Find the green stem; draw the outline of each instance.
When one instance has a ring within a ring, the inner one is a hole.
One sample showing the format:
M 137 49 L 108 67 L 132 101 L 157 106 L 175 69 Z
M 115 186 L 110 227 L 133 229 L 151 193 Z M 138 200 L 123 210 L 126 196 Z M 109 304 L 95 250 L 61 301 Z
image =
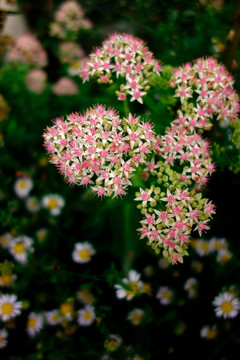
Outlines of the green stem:
M 126 118 L 127 116 L 128 118 L 129 112 L 130 114 L 130 111 L 127 99 L 123 101 L 123 112 Z
M 136 230 L 134 224 L 135 224 L 133 216 L 133 205 L 130 203 L 125 203 L 123 206 L 123 233 L 124 237 L 123 242 L 123 269 L 125 273 L 126 273 L 131 269 L 135 259 L 136 255 L 137 248 L 136 237 Z

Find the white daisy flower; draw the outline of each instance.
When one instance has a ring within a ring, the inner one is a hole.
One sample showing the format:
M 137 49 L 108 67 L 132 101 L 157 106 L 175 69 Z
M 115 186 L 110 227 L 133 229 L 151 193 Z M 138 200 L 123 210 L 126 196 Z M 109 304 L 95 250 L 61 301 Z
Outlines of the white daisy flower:
M 63 207 L 64 207 L 65 203 L 64 199 L 59 195 L 57 194 L 48 194 L 50 195 L 45 195 L 42 199 L 42 206 L 47 209 L 48 209 L 50 213 L 52 216 L 56 216 L 60 214 Z
M 128 273 L 128 278 L 124 278 L 122 281 L 123 285 L 117 284 L 113 286 L 116 288 L 116 294 L 117 298 L 121 299 L 125 298 L 128 300 L 130 300 L 138 294 L 139 294 L 143 286 L 143 282 L 140 279 L 141 275 L 134 270 L 130 270 Z
M 194 298 L 197 294 L 197 290 L 198 282 L 196 278 L 190 277 L 192 278 L 190 278 L 185 282 L 184 287 L 184 291 L 185 289 L 188 293 L 189 298 Z
M 156 298 L 159 299 L 160 303 L 163 305 L 167 305 L 171 303 L 172 302 L 174 293 L 173 292 L 169 287 L 163 286 L 161 287 L 160 287 L 157 293 Z
M 44 228 L 39 229 L 36 233 L 36 236 L 39 242 L 43 242 L 46 238 L 48 234 L 48 229 Z
M 24 198 L 28 196 L 33 187 L 33 183 L 31 179 L 31 178 L 25 176 L 20 178 L 19 178 L 15 181 L 14 186 L 14 190 L 16 194 L 19 198 Z
M 29 237 L 25 235 L 21 235 L 12 239 L 10 243 L 10 252 L 12 256 L 13 256 L 15 260 L 23 264 L 27 263 L 27 259 L 28 255 L 29 252 L 33 252 L 34 250 L 32 246 L 33 242 L 32 238 Z
M 7 343 L 7 340 L 6 340 L 8 336 L 8 333 L 6 329 L 0 329 L 0 348 L 2 348 L 6 347 Z
M 219 250 L 217 254 L 217 258 L 216 259 L 218 263 L 224 264 L 231 260 L 232 256 L 232 253 L 226 249 L 222 250 Z
M 128 317 L 127 318 L 132 324 L 136 326 L 139 325 L 142 321 L 142 319 L 144 315 L 144 311 L 141 309 L 135 308 L 137 309 L 135 309 L 128 313 Z
M 74 247 L 74 249 L 72 253 L 72 258 L 74 262 L 81 263 L 86 263 L 90 261 L 91 260 L 91 256 L 95 254 L 96 253 L 95 250 L 92 245 L 88 242 L 83 242 L 81 243 L 76 243 Z
M 37 198 L 38 197 L 32 196 L 28 197 L 25 201 L 25 205 L 27 210 L 32 213 L 35 213 L 39 211 L 41 207 L 41 204 Z
M 36 312 L 31 312 L 28 317 L 27 326 L 27 332 L 30 337 L 32 337 L 36 335 L 36 334 L 40 332 L 43 327 L 43 316 L 40 314 L 34 313 Z
M 18 277 L 14 274 L 9 273 L 5 274 L 2 274 L 0 277 L 0 287 L 11 287 L 16 279 Z
M 17 316 L 21 313 L 22 303 L 23 302 L 17 302 L 17 298 L 14 294 L 8 295 L 10 294 L 3 294 L 1 295 L 0 296 L 0 317 L 2 321 L 8 321 L 8 320 Z
M 60 315 L 58 310 L 57 309 L 53 309 L 55 310 L 47 311 L 45 313 L 45 318 L 48 325 L 52 326 L 59 325 L 57 324 L 61 323 L 62 319 Z
M 212 251 L 214 251 L 227 250 L 228 248 L 228 244 L 226 239 L 224 238 L 218 238 L 214 237 L 210 239 L 209 244 Z
M 211 340 L 215 338 L 216 338 L 217 334 L 217 330 L 216 325 L 211 326 L 207 326 L 207 325 L 203 327 L 200 331 L 200 335 L 203 339 L 204 338 L 208 340 Z
M 12 237 L 11 233 L 6 233 L 0 236 L 0 245 L 4 248 L 8 248 L 10 243 L 10 240 L 14 237 Z
M 77 299 L 83 303 L 83 304 L 87 305 L 91 305 L 95 300 L 95 299 L 93 295 L 90 291 L 89 289 L 81 289 L 83 290 L 79 290 L 76 294 Z
M 88 305 L 84 308 L 78 311 L 78 316 L 77 321 L 79 325 L 86 326 L 90 326 L 94 321 L 96 317 L 94 310 L 94 307 Z
M 225 292 L 220 294 L 214 298 L 213 305 L 216 306 L 215 311 L 217 317 L 222 317 L 223 315 L 224 319 L 229 318 L 233 318 L 237 316 L 239 312 L 240 308 L 239 300 L 238 299 L 233 293 L 227 292 Z
M 74 311 L 74 308 L 72 300 L 68 299 L 70 300 L 68 300 L 64 303 L 60 305 L 60 309 L 59 310 L 60 314 L 63 318 L 68 320 L 72 320 Z
M 212 251 L 212 247 L 211 249 L 210 242 L 208 240 L 201 239 L 197 240 L 197 241 L 195 249 L 196 251 L 200 256 L 204 256 L 209 255 Z

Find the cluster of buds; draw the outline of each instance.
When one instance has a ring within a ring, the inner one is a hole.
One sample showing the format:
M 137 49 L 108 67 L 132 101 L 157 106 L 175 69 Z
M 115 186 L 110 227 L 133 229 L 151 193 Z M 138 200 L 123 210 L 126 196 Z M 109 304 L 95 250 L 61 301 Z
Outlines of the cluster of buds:
M 57 82 L 53 84 L 52 89 L 53 93 L 56 95 L 62 96 L 63 95 L 75 95 L 79 93 L 79 90 L 77 85 L 73 80 L 69 78 L 64 76 L 65 77 L 61 77 Z
M 72 64 L 70 63 L 76 62 L 83 58 L 85 54 L 84 55 L 84 50 L 78 44 L 74 42 L 61 42 L 59 45 L 59 58 L 62 63 L 67 63 Z
M 92 28 L 92 24 L 90 20 L 86 18 L 83 10 L 80 4 L 73 0 L 69 0 L 61 4 L 60 8 L 56 12 L 54 21 L 50 25 L 50 35 L 55 36 L 61 39 L 72 39 L 72 40 L 76 39 L 78 34 L 79 30 L 84 29 L 88 29 Z
M 234 81 L 232 76 L 228 72 L 224 65 L 218 63 L 216 59 L 210 57 L 205 59 L 201 58 L 197 59 L 193 64 L 188 63 L 175 70 L 169 84 L 176 89 L 174 97 L 180 97 L 182 110 L 191 116 L 194 121 L 204 121 L 208 127 L 211 127 L 210 121 L 216 116 L 216 119 L 228 125 L 230 120 L 236 118 L 239 111 L 239 98 L 236 92 L 233 88 Z
M 137 206 L 145 218 L 141 222 L 142 227 L 138 229 L 141 238 L 147 238 L 149 244 L 159 255 L 161 247 L 163 250 L 163 254 L 168 260 L 172 264 L 179 262 L 183 262 L 183 256 L 188 254 L 187 250 L 191 235 L 192 230 L 197 230 L 200 235 L 205 231 L 209 229 L 208 223 L 213 213 L 215 213 L 213 204 L 207 200 L 209 199 L 202 198 L 202 194 L 198 193 L 193 190 L 191 191 L 180 181 L 177 173 L 170 169 L 170 166 L 163 167 L 165 171 L 165 175 L 158 173 L 159 179 L 163 177 L 166 182 L 162 183 L 162 187 L 152 185 L 149 189 L 140 189 L 135 200 L 142 202 Z M 168 184 L 167 188 L 164 184 Z
M 44 90 L 46 88 L 47 74 L 44 70 L 40 69 L 33 69 L 27 74 L 25 82 L 29 90 L 38 94 L 41 94 Z
M 45 67 L 48 63 L 47 52 L 43 48 L 41 44 L 36 37 L 31 34 L 27 33 L 17 38 L 14 46 L 7 52 L 6 57 L 6 62 L 14 62 L 14 63 L 18 62 L 31 65 L 35 67 L 40 68 Z
M 111 84 L 113 82 L 111 78 L 113 73 L 117 78 L 121 78 L 125 79 L 125 83 L 120 85 L 120 91 L 115 92 L 119 100 L 125 100 L 128 94 L 131 98 L 130 101 L 136 100 L 141 103 L 143 103 L 142 97 L 146 95 L 149 88 L 149 83 L 148 78 L 153 73 L 159 74 L 161 70 L 161 65 L 154 57 L 145 44 L 143 40 L 137 38 L 129 34 L 111 34 L 108 39 L 104 41 L 101 47 L 96 48 L 94 52 L 90 54 L 89 59 L 84 59 L 80 68 L 80 77 L 85 81 L 94 76 L 98 78 L 98 83 L 107 83 Z
M 95 107 L 88 109 L 84 115 L 77 114 L 77 113 L 69 115 L 66 120 L 56 119 L 53 126 L 45 130 L 44 137 L 44 142 L 46 150 L 50 153 L 50 162 L 56 165 L 69 184 L 86 185 L 90 185 L 94 192 L 99 196 L 117 196 L 125 195 L 127 187 L 131 184 L 130 180 L 139 164 L 144 164 L 148 156 L 153 150 L 157 143 L 154 132 L 150 123 L 146 122 L 141 122 L 139 117 L 135 117 L 129 114 L 128 118 L 121 119 L 114 109 L 107 109 L 100 104 Z

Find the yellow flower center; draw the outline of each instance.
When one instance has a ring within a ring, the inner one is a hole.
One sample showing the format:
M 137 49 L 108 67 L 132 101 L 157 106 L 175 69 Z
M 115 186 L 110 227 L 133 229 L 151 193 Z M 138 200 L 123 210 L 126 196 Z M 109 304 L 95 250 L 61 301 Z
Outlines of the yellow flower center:
M 1 311 L 3 315 L 10 315 L 13 311 L 13 305 L 10 303 L 6 303 L 1 306 Z
M 0 345 L 3 341 L 3 340 L 0 336 Z
M 71 68 L 77 68 L 75 69 L 79 68 L 79 64 L 80 65 L 78 61 L 71 63 L 71 67 L 70 65 Z
M 59 317 L 57 314 L 53 314 L 51 319 L 53 319 L 51 320 L 55 322 L 58 321 Z
M 171 297 L 170 293 L 166 290 L 164 290 L 161 295 L 163 299 L 164 298 L 165 299 L 169 299 Z
M 15 244 L 14 248 L 14 252 L 17 254 L 20 254 L 24 252 L 25 251 L 25 247 L 23 243 L 19 243 Z
M 127 295 L 131 295 L 133 296 L 137 295 L 138 291 L 138 283 L 134 281 L 129 281 L 127 285 L 131 288 L 131 290 L 127 289 L 125 290 Z
M 19 188 L 21 189 L 25 189 L 26 187 L 26 182 L 22 180 L 23 181 L 19 181 Z
M 2 284 L 6 286 L 10 284 L 12 279 L 11 275 L 9 274 L 5 274 L 1 276 L 1 278 Z
M 217 334 L 216 329 L 212 328 L 213 329 L 209 329 L 206 336 L 207 339 L 211 339 L 210 340 L 215 338 Z
M 37 321 L 35 318 L 32 317 L 28 319 L 27 327 L 30 328 L 35 328 Z
M 79 251 L 79 257 L 82 259 L 89 259 L 91 255 L 89 250 L 87 249 L 83 249 Z
M 209 244 L 207 242 L 203 242 L 201 245 L 202 250 L 205 252 L 207 252 L 209 248 Z
M 231 302 L 229 301 L 225 301 L 220 305 L 222 306 L 220 306 L 223 312 L 228 314 L 232 312 L 234 308 Z
M 50 199 L 47 206 L 50 210 L 51 209 L 56 208 L 58 204 L 56 200 L 57 199 Z
M 90 320 L 92 316 L 92 314 L 88 311 L 86 312 L 85 312 L 83 316 L 84 320 Z
M 60 307 L 60 312 L 64 315 L 65 315 L 72 312 L 73 308 L 73 305 L 70 303 L 64 303 L 66 304 L 62 304 Z
M 142 315 L 141 314 L 136 312 L 137 313 L 133 313 L 131 317 L 132 318 L 132 322 L 136 324 L 139 324 L 140 323 L 142 319 Z
M 3 245 L 7 245 L 9 242 L 9 237 L 5 236 L 2 236 L 1 239 L 1 241 Z

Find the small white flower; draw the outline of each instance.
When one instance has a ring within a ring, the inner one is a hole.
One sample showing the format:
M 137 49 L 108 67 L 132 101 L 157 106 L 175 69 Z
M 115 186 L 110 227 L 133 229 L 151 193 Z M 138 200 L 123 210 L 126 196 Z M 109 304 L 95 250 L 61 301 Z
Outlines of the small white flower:
M 126 298 L 127 300 L 131 300 L 134 297 L 139 294 L 143 286 L 143 282 L 140 279 L 141 275 L 134 270 L 130 270 L 128 273 L 128 278 L 124 278 L 122 281 L 123 285 L 117 284 L 113 286 L 116 288 L 116 294 L 117 298 L 121 299 Z
M 53 326 L 58 325 L 62 320 L 61 316 L 60 315 L 58 310 L 57 309 L 53 309 L 55 310 L 47 311 L 45 313 L 45 318 L 48 325 Z
M 157 293 L 156 298 L 159 299 L 160 303 L 163 305 L 167 305 L 171 303 L 172 302 L 174 293 L 173 292 L 169 287 L 163 286 L 161 287 L 160 287 Z
M 0 295 L 0 317 L 2 321 L 7 321 L 10 319 L 15 317 L 21 313 L 22 303 L 23 302 L 17 302 L 17 298 L 15 295 L 11 294 L 12 295 L 7 294 L 4 294 Z
M 132 324 L 136 326 L 140 324 L 142 321 L 142 319 L 144 315 L 144 311 L 141 309 L 135 308 L 137 309 L 135 309 L 130 312 L 129 313 L 127 318 Z
M 32 178 L 26 177 L 21 177 L 16 180 L 14 184 L 14 190 L 16 194 L 19 198 L 24 198 L 28 196 L 33 187 L 33 183 L 31 179 Z
M 48 194 L 50 195 L 45 195 L 42 199 L 42 206 L 50 211 L 50 213 L 52 216 L 56 216 L 60 214 L 63 207 L 64 207 L 65 203 L 64 199 L 59 195 L 57 194 Z
M 2 348 L 6 347 L 7 343 L 7 340 L 6 340 L 8 336 L 8 334 L 6 330 L 7 329 L 1 329 L 0 332 L 0 348 Z
M 12 256 L 13 256 L 15 260 L 23 264 L 27 263 L 27 257 L 29 252 L 33 252 L 34 250 L 32 246 L 33 242 L 32 238 L 29 237 L 24 235 L 22 235 L 12 239 L 10 243 L 10 252 Z
M 238 299 L 233 293 L 229 292 L 225 292 L 220 294 L 214 298 L 213 305 L 216 306 L 215 311 L 217 317 L 222 317 L 223 315 L 224 319 L 229 318 L 233 318 L 237 316 L 239 312 L 240 308 L 239 300 Z
M 78 316 L 77 321 L 79 325 L 86 326 L 90 326 L 94 321 L 96 317 L 94 310 L 94 307 L 87 305 L 86 307 L 78 311 Z
M 89 289 L 81 289 L 83 290 L 79 290 L 76 294 L 76 296 L 80 302 L 81 301 L 83 304 L 87 305 L 91 305 L 95 300 L 94 296 L 92 294 Z
M 8 248 L 10 244 L 10 240 L 13 238 L 11 234 L 10 233 L 6 233 L 1 236 L 0 237 L 0 245 L 4 248 Z
M 205 256 L 210 254 L 212 250 L 210 246 L 210 245 L 209 241 L 202 239 L 201 239 L 197 240 L 197 241 L 195 249 L 197 253 L 201 256 Z
M 215 338 L 216 338 L 217 334 L 217 330 L 215 325 L 211 326 L 207 326 L 207 325 L 203 327 L 200 332 L 200 336 L 203 338 L 208 339 L 206 340 L 211 340 Z
M 43 242 L 46 238 L 48 234 L 48 229 L 44 228 L 41 229 L 40 229 L 36 232 L 36 236 L 39 242 Z
M 226 249 L 224 250 L 222 250 L 218 251 L 216 260 L 217 260 L 218 263 L 224 264 L 228 262 L 232 257 L 232 253 Z
M 32 196 L 28 197 L 25 201 L 25 205 L 28 211 L 32 213 L 35 213 L 39 211 L 41 207 L 41 204 L 35 196 Z
M 190 277 L 192 278 L 190 278 L 185 282 L 184 286 L 184 290 L 188 291 L 188 294 L 189 298 L 194 298 L 197 294 L 197 290 L 198 282 L 196 278 Z
M 30 337 L 32 337 L 36 335 L 36 334 L 40 332 L 43 327 L 43 318 L 41 314 L 36 314 L 38 313 L 31 312 L 28 317 L 27 326 L 27 332 Z
M 81 263 L 86 263 L 90 261 L 91 260 L 91 256 L 95 254 L 95 250 L 92 245 L 88 242 L 83 242 L 81 243 L 76 243 L 74 249 L 72 253 L 72 258 L 74 262 Z

